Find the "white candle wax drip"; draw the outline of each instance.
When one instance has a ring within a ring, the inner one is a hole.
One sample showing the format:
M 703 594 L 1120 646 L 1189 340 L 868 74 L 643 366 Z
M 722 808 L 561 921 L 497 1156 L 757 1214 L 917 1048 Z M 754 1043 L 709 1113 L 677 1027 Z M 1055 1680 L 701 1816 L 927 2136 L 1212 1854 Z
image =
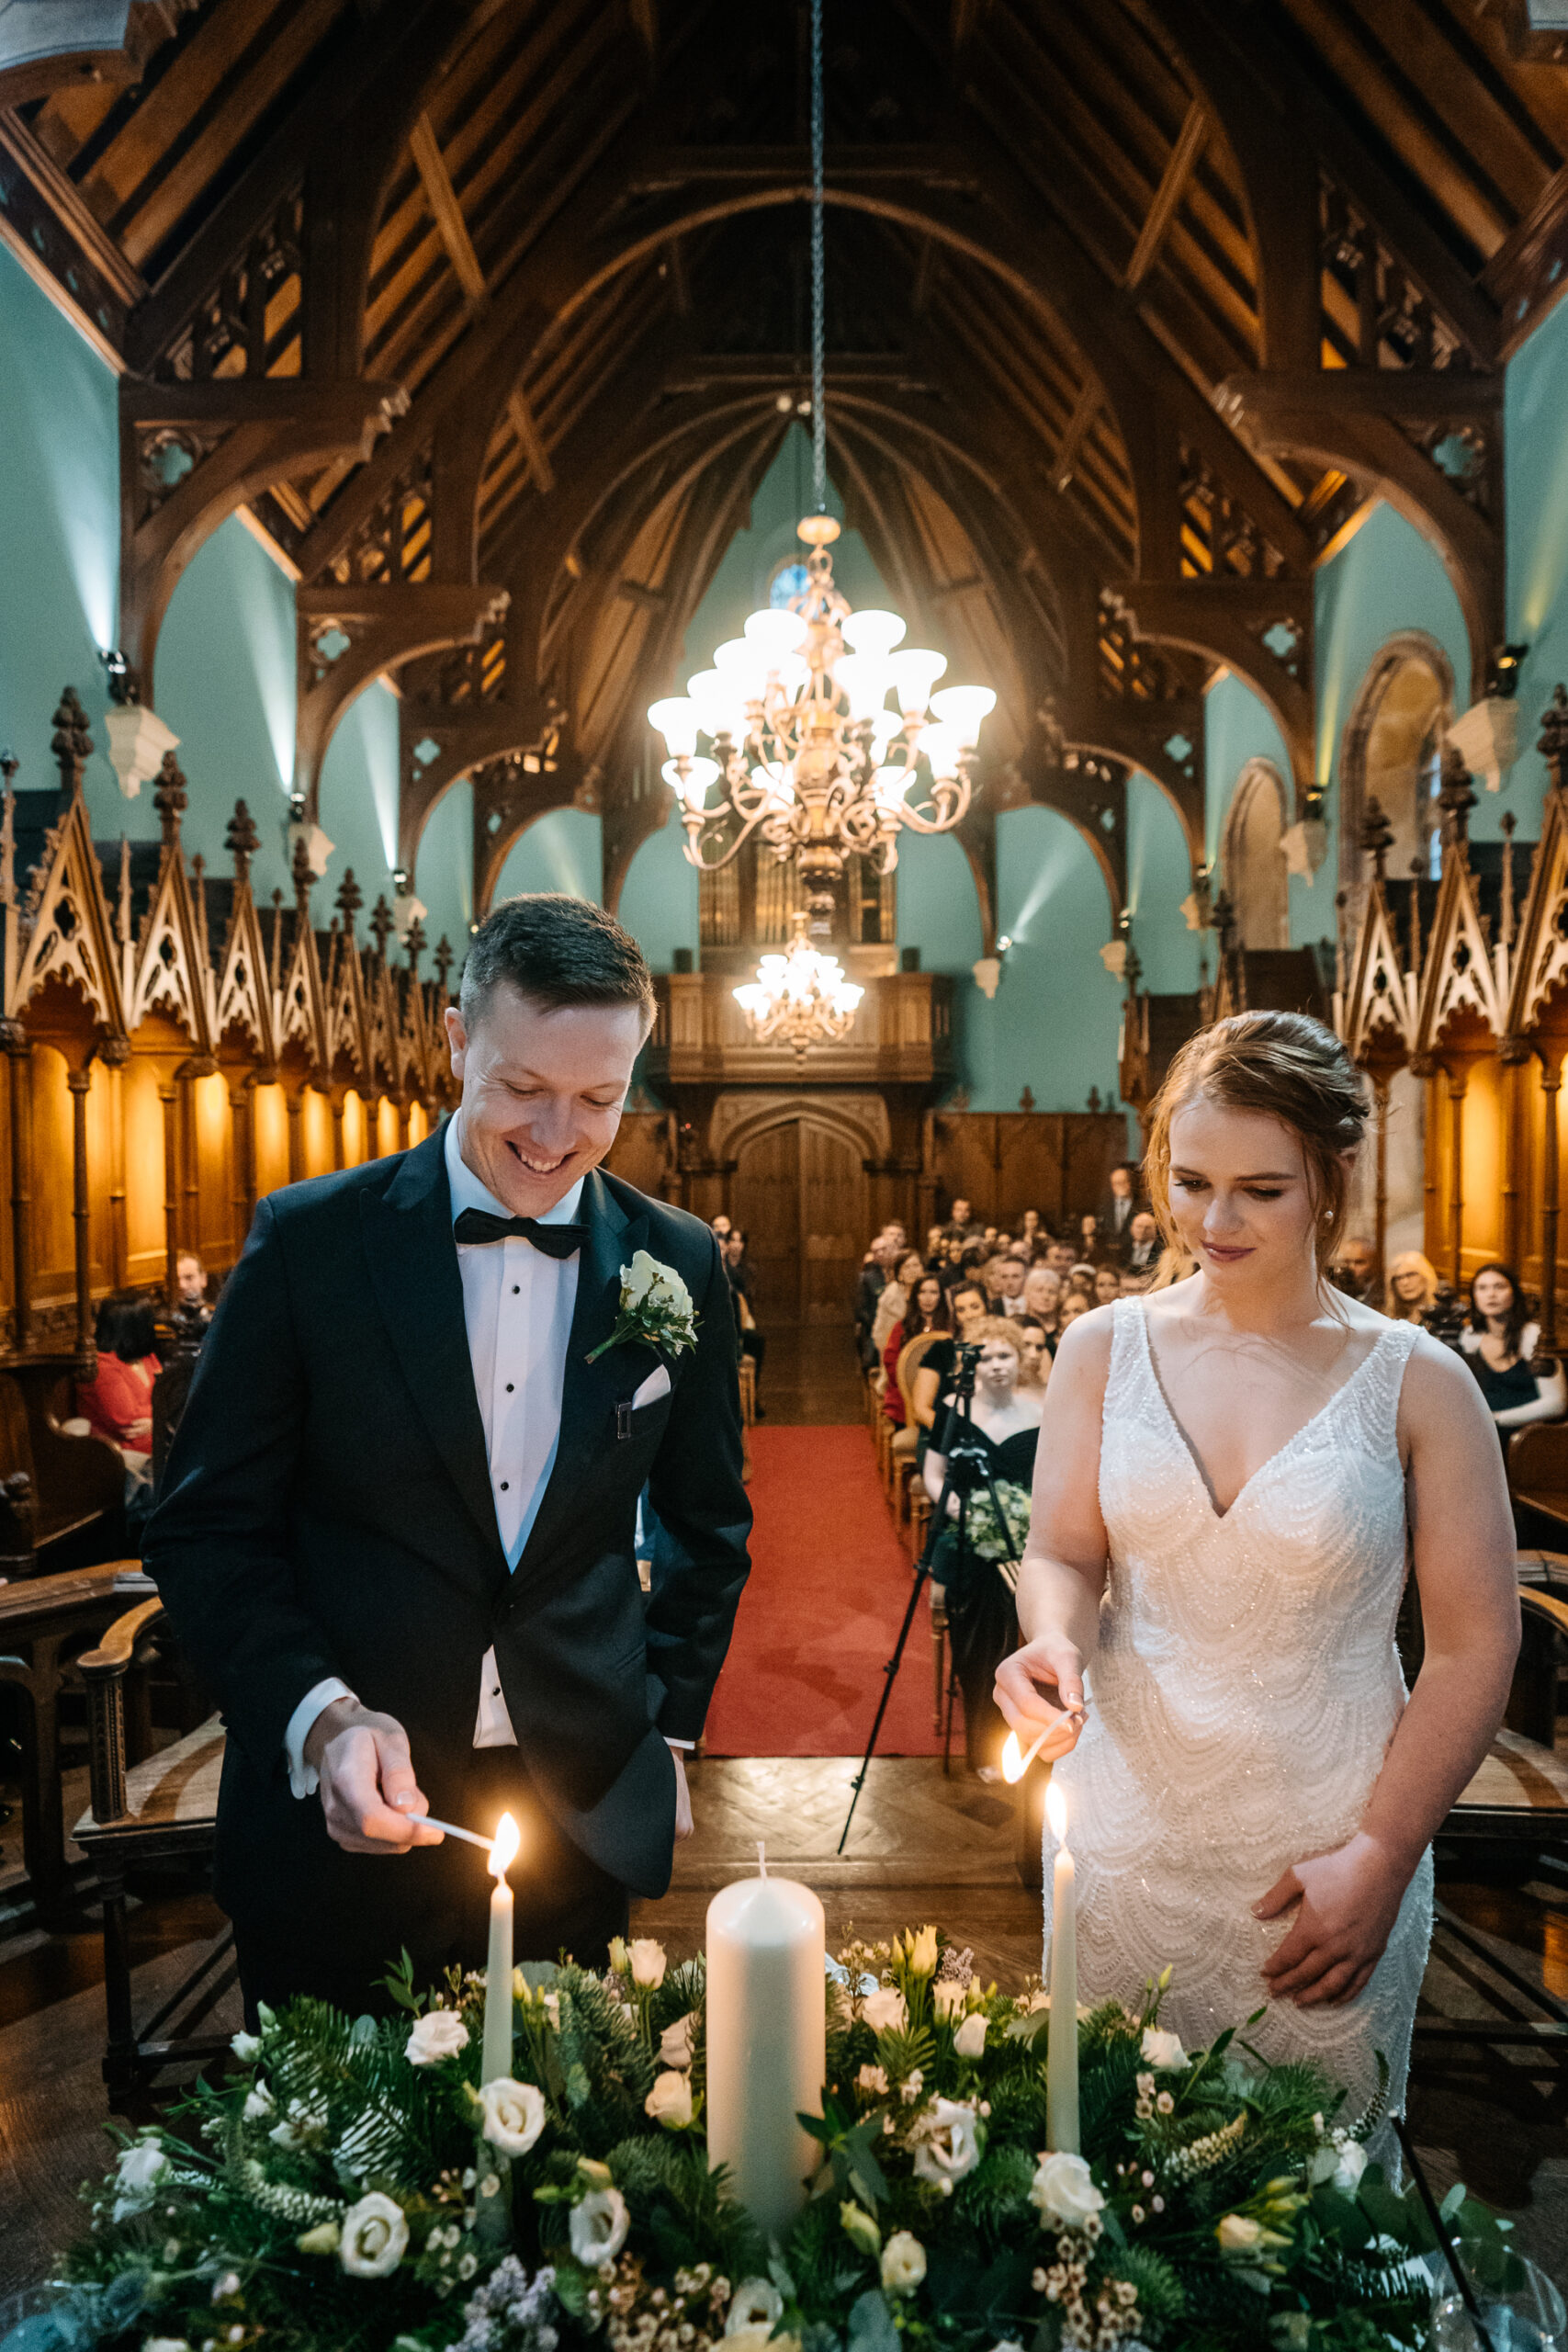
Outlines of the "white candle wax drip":
M 798 2113 L 818 2113 L 825 2074 L 825 1920 L 821 1904 L 813 1891 L 793 1881 L 769 1876 L 761 1847 L 759 1876 L 732 1883 L 715 1896 L 707 1912 L 706 2046 L 709 2163 L 729 2166 L 732 2188 L 763 2233 L 781 2236 L 802 2206 L 816 2144 L 796 2120 Z

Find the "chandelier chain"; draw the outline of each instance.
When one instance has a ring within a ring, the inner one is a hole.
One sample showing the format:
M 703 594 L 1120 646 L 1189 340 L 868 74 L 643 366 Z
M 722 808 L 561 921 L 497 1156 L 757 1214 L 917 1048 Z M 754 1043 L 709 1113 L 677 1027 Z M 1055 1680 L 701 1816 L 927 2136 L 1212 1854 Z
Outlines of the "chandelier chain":
M 822 46 L 822 0 L 811 0 L 810 27 L 812 204 L 811 209 L 813 471 L 815 511 L 824 513 L 827 503 L 826 429 L 824 376 L 825 303 L 824 212 L 824 100 Z

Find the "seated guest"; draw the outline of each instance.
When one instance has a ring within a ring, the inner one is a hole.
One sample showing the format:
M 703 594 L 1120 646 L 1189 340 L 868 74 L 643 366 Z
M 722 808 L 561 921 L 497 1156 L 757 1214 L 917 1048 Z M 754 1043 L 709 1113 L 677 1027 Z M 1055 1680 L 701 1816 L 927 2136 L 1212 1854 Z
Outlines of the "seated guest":
M 854 1317 L 857 1349 L 863 1370 L 870 1371 L 876 1363 L 876 1352 L 872 1344 L 872 1334 L 877 1303 L 887 1281 L 891 1278 L 897 1246 L 886 1232 L 874 1240 L 857 1283 Z
M 1152 1274 L 1157 1263 L 1161 1247 L 1156 1218 L 1150 1210 L 1144 1208 L 1137 1211 L 1130 1221 L 1128 1235 L 1121 1251 L 1120 1261 L 1122 1269 L 1142 1275 Z
M 885 1286 L 878 1299 L 872 1331 L 873 1346 L 879 1361 L 883 1356 L 890 1332 L 903 1318 L 914 1288 L 924 1272 L 924 1263 L 918 1250 L 905 1250 L 897 1259 L 892 1278 Z
M 967 1341 L 971 1329 L 988 1316 L 988 1302 L 983 1287 L 976 1282 L 960 1283 L 949 1295 L 952 1338 L 936 1340 L 917 1373 L 912 1393 L 916 1422 L 927 1432 L 933 1427 L 939 1393 L 952 1379 L 956 1344 Z
M 1048 1383 L 1052 1360 L 1047 1333 L 1043 1324 L 1032 1316 L 1016 1317 L 1023 1342 L 1020 1378 L 1020 1387 L 1043 1389 Z
M 1097 1265 L 1107 1261 L 1119 1250 L 1121 1235 L 1107 1235 L 1095 1213 L 1085 1213 L 1075 1224 L 1073 1240 L 1077 1260 Z
M 996 1777 L 1006 1728 L 991 1692 L 997 1668 L 1020 1640 L 1015 1603 L 1016 1565 L 977 1555 L 970 1544 L 960 1547 L 956 1523 L 939 1537 L 931 1574 L 944 1587 L 954 1669 L 964 1697 L 966 1757 L 971 1768 L 988 1779 Z M 967 1434 L 983 1447 L 990 1480 L 1029 1491 L 1032 1480 L 1043 1392 L 1020 1385 L 1024 1343 L 1017 1323 L 1003 1318 L 987 1318 L 968 1335 L 981 1344 Z M 942 1397 L 945 1415 L 941 1436 L 926 1455 L 921 1474 L 933 1503 L 940 1503 L 947 1473 L 948 1451 L 961 1424 L 953 1395 Z M 949 1518 L 958 1522 L 961 1500 L 955 1493 L 948 1497 Z M 990 1502 L 984 1485 L 976 1491 Z
M 1082 1295 L 1093 1305 L 1095 1298 L 1095 1286 L 1096 1266 L 1087 1261 L 1080 1261 L 1073 1265 L 1068 1273 L 1066 1286 L 1067 1293 Z
M 1349 1237 L 1344 1241 L 1335 1263 L 1328 1268 L 1329 1281 L 1344 1294 L 1360 1301 L 1369 1302 L 1372 1299 L 1376 1264 L 1376 1248 L 1369 1237 L 1358 1234 Z
M 1076 1253 L 1070 1241 L 1060 1238 L 1053 1238 L 1047 1243 L 1044 1263 L 1059 1275 L 1065 1284 L 1074 1262 Z
M 201 1258 L 193 1251 L 181 1251 L 176 1260 L 177 1298 L 167 1319 L 180 1349 L 189 1353 L 198 1350 L 212 1318 L 213 1308 L 207 1303 L 207 1272 Z
M 1037 1264 L 1031 1267 L 1026 1275 L 1019 1304 L 1023 1314 L 1039 1322 L 1053 1351 L 1064 1285 L 1060 1277 L 1055 1271 L 1043 1265 Z
M 1110 1171 L 1106 1192 L 1101 1195 L 1097 1213 L 1098 1230 L 1106 1242 L 1114 1244 L 1125 1236 L 1136 1209 L 1143 1204 L 1139 1196 L 1137 1162 L 1118 1163 Z
M 1095 1269 L 1093 1296 L 1095 1304 L 1107 1304 L 1121 1295 L 1121 1272 L 1116 1265 L 1107 1262 Z
M 886 1380 L 882 1407 L 883 1414 L 896 1427 L 904 1428 L 906 1419 L 904 1400 L 897 1378 L 897 1362 L 905 1344 L 929 1331 L 945 1334 L 950 1330 L 949 1308 L 939 1275 L 924 1272 L 912 1285 L 909 1303 L 902 1317 L 890 1330 L 884 1349 L 883 1361 Z
M 927 1265 L 935 1268 L 944 1264 L 946 1258 L 946 1238 L 942 1227 L 938 1226 L 931 1226 L 927 1232 L 925 1261 Z
M 139 1477 L 144 1471 L 152 1451 L 152 1385 L 161 1368 L 155 1351 L 155 1308 L 152 1302 L 136 1293 L 110 1294 L 98 1307 L 96 1328 L 98 1364 L 94 1380 L 76 1384 L 76 1408 L 94 1433 L 118 1447 L 129 1471 Z
M 1154 1286 L 1154 1270 L 1140 1272 L 1123 1266 L 1119 1278 L 1119 1295 L 1123 1297 L 1139 1295 Z
M 1064 1297 L 1058 1320 L 1058 1342 L 1077 1317 L 1089 1310 L 1095 1303 L 1093 1296 L 1077 1289 L 1070 1289 Z
M 722 1242 L 721 1255 L 729 1284 L 738 1329 L 739 1355 L 751 1357 L 754 1368 L 753 1407 L 757 1419 L 767 1418 L 760 1394 L 760 1381 L 766 1351 L 766 1337 L 758 1328 L 754 1312 L 755 1277 L 746 1255 L 748 1238 L 742 1229 L 732 1227 Z
M 1026 1268 L 1022 1262 L 1010 1254 L 993 1255 L 985 1268 L 984 1280 L 987 1295 L 998 1313 L 1009 1313 L 1021 1294 L 1026 1277 Z
M 1033 1209 L 1026 1209 L 1022 1214 L 1020 1226 L 1020 1237 L 1028 1247 L 1032 1254 L 1038 1241 L 1046 1238 L 1043 1232 L 1039 1212 Z
M 1459 1342 L 1479 1384 L 1506 1451 L 1508 1431 L 1535 1421 L 1562 1419 L 1568 1411 L 1568 1384 L 1558 1358 L 1539 1355 L 1540 1324 L 1529 1317 L 1529 1305 L 1510 1267 L 1495 1262 L 1479 1269 L 1469 1285 L 1469 1317 Z
M 722 1245 L 731 1231 L 731 1221 L 728 1215 L 721 1212 L 709 1220 L 710 1229 Z
M 962 1241 L 967 1238 L 973 1223 L 972 1205 L 966 1198 L 959 1197 L 953 1200 L 948 1219 L 942 1229 L 947 1238 Z
M 1390 1261 L 1385 1285 L 1383 1312 L 1393 1319 L 1420 1322 L 1438 1305 L 1441 1288 L 1435 1267 L 1423 1253 L 1412 1250 L 1398 1253 Z

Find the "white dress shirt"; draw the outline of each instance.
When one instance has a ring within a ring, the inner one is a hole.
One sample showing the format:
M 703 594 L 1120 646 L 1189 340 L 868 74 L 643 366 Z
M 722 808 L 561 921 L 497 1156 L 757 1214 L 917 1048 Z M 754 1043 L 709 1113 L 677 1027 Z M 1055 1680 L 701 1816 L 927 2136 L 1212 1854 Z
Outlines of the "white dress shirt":
M 497 1526 L 508 1567 L 515 1571 L 542 1502 L 558 1450 L 565 1367 L 578 1283 L 580 1255 L 553 1259 L 519 1235 L 497 1242 L 457 1245 L 471 1365 L 484 1434 Z M 304 1740 L 318 1715 L 335 1700 L 355 1696 L 338 1678 L 328 1678 L 309 1690 L 286 1727 L 285 1747 L 293 1793 L 307 1797 L 318 1788 L 318 1774 L 303 1759 Z M 458 1114 L 447 1122 L 444 1143 L 454 1223 L 465 1210 L 478 1209 L 506 1220 L 514 1213 L 488 1191 L 461 1156 Z M 517 1745 L 492 1646 L 482 1661 L 474 1736 L 476 1748 Z M 583 1186 L 581 1178 L 537 1223 L 569 1225 L 577 1221 Z

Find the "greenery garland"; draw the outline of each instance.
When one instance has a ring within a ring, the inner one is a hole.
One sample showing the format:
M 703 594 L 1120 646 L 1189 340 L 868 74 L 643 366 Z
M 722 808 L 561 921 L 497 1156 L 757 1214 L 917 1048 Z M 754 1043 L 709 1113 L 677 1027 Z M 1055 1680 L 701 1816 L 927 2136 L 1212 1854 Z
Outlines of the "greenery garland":
M 161 2123 L 128 2139 L 107 2180 L 84 2188 L 90 2226 L 64 2260 L 53 2304 L 13 2328 L 0 2352 L 573 2352 L 592 2341 L 626 2352 L 1372 2352 L 1428 2342 L 1431 2288 L 1413 2260 L 1435 2243 L 1414 2188 L 1397 2194 L 1365 2150 L 1382 2107 L 1338 2120 L 1339 2095 L 1312 2064 L 1268 2065 L 1235 2030 L 1192 2054 L 1158 2023 L 1163 1978 L 1135 2013 L 1110 2002 L 1078 2017 L 1082 2154 L 1043 2154 L 1050 2003 L 1036 1984 L 1010 1996 L 980 1983 L 965 1952 L 928 1926 L 887 1944 L 852 1944 L 827 1970 L 828 2072 L 812 2195 L 784 2245 L 767 2246 L 705 2158 L 702 1962 L 670 1967 L 657 1942 L 615 1946 L 604 1977 L 569 1963 L 514 1973 L 513 2077 L 479 2085 L 483 1977 L 455 1973 L 433 1998 L 415 1993 L 407 1962 L 386 1981 L 400 2013 L 378 2023 L 303 1998 L 234 2040 L 234 2065 Z M 1457 2189 L 1444 2211 L 1482 2278 L 1505 2285 L 1514 2267 L 1501 2223 Z

